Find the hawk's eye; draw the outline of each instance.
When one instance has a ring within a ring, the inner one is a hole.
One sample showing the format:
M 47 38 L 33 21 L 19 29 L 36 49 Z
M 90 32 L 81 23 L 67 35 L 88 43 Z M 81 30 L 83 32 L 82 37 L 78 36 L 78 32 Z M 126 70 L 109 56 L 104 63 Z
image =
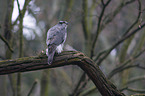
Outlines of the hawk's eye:
M 65 22 L 60 21 L 59 24 L 63 24 Z
M 69 24 L 65 21 L 59 21 L 59 24 L 64 24 L 68 25 Z

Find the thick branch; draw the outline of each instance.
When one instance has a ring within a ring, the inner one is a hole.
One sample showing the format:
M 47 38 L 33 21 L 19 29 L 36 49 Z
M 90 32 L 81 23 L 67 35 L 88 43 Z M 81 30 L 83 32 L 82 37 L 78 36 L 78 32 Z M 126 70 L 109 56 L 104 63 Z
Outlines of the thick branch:
M 21 72 L 31 71 L 38 70 L 42 69 L 51 68 L 59 67 L 69 65 L 78 65 L 81 69 L 85 71 L 94 83 L 100 92 L 103 96 L 124 96 L 124 94 L 120 93 L 114 86 L 114 85 L 107 80 L 104 75 L 101 71 L 98 66 L 96 67 L 94 66 L 94 62 L 83 54 L 83 53 L 75 51 L 71 51 L 67 52 L 64 52 L 58 55 L 55 55 L 54 61 L 52 65 L 48 65 L 47 62 L 47 56 L 43 54 L 41 56 L 35 57 L 29 57 L 21 58 L 14 60 L 5 60 L 0 62 L 0 75 L 8 74 L 12 73 Z

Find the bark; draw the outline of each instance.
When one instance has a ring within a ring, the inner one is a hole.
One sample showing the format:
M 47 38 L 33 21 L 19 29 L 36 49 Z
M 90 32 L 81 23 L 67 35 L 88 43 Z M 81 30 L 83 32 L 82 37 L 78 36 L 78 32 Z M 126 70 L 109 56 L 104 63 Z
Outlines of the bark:
M 59 54 L 55 54 L 55 56 L 53 64 L 49 65 L 47 63 L 47 56 L 43 54 L 37 57 L 28 57 L 20 58 L 13 60 L 4 60 L 0 62 L 0 75 L 9 74 L 19 72 L 33 71 L 36 70 L 52 68 L 60 67 L 70 65 L 75 65 L 79 66 L 82 70 L 84 70 L 96 86 L 101 94 L 103 95 L 101 96 L 124 96 L 124 94 L 119 92 L 113 84 L 106 79 L 104 75 L 101 71 L 98 66 L 94 66 L 94 62 L 89 58 L 84 55 L 83 53 L 75 51 L 67 51 L 69 52 L 64 52 L 58 55 Z

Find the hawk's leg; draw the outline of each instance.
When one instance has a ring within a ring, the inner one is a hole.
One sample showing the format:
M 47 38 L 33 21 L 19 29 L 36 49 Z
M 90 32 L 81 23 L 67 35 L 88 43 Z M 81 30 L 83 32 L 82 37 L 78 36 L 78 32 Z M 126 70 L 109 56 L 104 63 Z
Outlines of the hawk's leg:
M 57 46 L 56 50 L 58 54 L 62 52 L 63 50 L 63 44 L 59 44 L 61 45 Z
M 48 57 L 48 47 L 46 50 L 46 54 Z

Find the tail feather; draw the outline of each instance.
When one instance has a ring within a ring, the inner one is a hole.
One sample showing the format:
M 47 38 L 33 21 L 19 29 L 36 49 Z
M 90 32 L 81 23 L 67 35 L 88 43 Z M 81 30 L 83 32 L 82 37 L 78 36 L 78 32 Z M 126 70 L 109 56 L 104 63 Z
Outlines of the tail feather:
M 48 63 L 49 65 L 52 64 L 54 55 L 55 53 L 56 47 L 52 46 L 54 47 L 50 46 L 52 47 L 48 47 Z
M 53 53 L 49 54 L 48 55 L 48 63 L 49 65 L 52 64 L 55 51 Z

